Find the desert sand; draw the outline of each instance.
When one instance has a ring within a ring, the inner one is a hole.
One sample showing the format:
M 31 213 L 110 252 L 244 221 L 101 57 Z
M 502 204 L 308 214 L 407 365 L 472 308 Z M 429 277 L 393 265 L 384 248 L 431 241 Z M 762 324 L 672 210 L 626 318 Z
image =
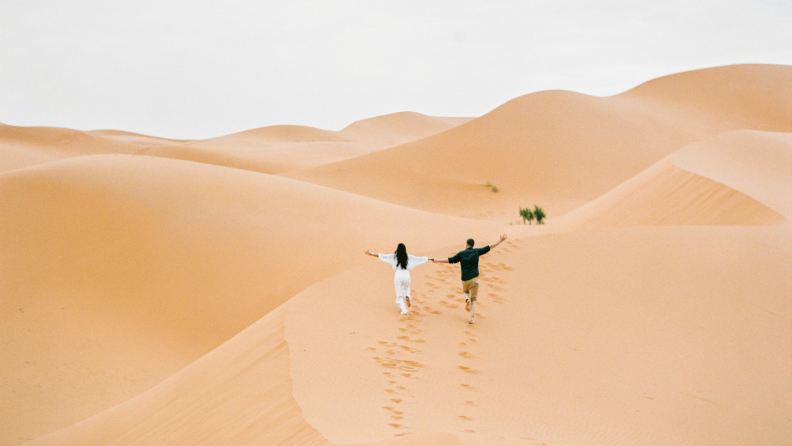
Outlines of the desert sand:
M 617 96 L 600 98 L 557 90 L 517 98 L 478 118 L 443 118 L 405 112 L 363 120 L 336 132 L 294 125 L 267 127 L 201 141 L 172 140 L 122 131 L 0 126 L 0 310 L 2 314 L 0 445 L 65 445 L 262 444 L 325 445 L 784 445 L 792 443 L 792 67 L 744 64 L 694 71 L 655 79 Z M 474 237 L 478 246 L 495 241 L 501 232 L 511 238 L 482 259 L 477 324 L 467 325 L 457 265 L 428 264 L 412 270 L 414 306 L 402 317 L 393 301 L 393 270 L 362 251 L 390 252 L 402 241 L 412 254 L 446 257 L 463 248 L 465 238 Z M 547 225 L 523 225 L 516 210 L 537 203 L 548 211 Z

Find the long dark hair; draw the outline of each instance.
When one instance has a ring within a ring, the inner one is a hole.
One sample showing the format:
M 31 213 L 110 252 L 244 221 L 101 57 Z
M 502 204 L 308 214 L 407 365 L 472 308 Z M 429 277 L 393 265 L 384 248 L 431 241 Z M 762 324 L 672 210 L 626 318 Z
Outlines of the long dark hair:
M 397 261 L 397 266 L 403 269 L 407 269 L 408 260 L 408 256 L 405 245 L 403 243 L 399 243 L 395 252 Z

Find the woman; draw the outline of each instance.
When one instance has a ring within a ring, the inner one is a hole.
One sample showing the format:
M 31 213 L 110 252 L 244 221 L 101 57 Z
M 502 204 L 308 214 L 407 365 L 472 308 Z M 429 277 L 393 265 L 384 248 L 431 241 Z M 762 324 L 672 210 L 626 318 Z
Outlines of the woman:
M 376 256 L 381 260 L 391 265 L 396 272 L 394 278 L 394 282 L 396 294 L 396 302 L 401 310 L 401 314 L 407 314 L 408 309 L 411 305 L 410 299 L 411 299 L 410 289 L 411 277 L 409 271 L 415 267 L 423 264 L 430 260 L 435 260 L 428 257 L 418 257 L 407 254 L 405 244 L 399 243 L 396 250 L 393 254 L 376 254 L 366 249 L 365 255 Z

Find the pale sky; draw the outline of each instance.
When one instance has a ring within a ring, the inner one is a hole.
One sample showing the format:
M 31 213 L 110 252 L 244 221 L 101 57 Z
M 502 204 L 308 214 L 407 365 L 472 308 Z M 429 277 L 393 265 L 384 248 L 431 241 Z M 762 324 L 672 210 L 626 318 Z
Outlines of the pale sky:
M 121 2 L 110 0 L 0 0 L 0 123 L 55 126 L 86 130 L 111 128 L 173 138 L 206 138 L 269 125 L 296 124 L 336 130 L 358 120 L 403 110 L 442 116 L 479 116 L 516 97 L 545 89 L 566 89 L 599 96 L 615 94 L 662 75 L 706 67 L 742 63 L 792 64 L 792 0 L 520 1 L 357 1 L 141 0 Z

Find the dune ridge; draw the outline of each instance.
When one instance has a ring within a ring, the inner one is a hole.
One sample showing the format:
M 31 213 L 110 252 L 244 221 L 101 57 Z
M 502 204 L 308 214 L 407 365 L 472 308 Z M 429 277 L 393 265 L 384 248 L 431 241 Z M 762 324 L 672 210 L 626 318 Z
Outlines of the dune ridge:
M 669 225 L 771 225 L 788 223 L 792 209 L 792 198 L 788 192 L 792 189 L 792 134 L 754 131 L 732 131 L 686 146 L 599 198 L 573 211 L 562 219 L 568 230 L 602 227 Z
M 645 84 L 623 94 L 601 98 L 563 91 L 540 92 L 517 98 L 474 120 L 438 135 L 348 160 L 283 174 L 285 176 L 428 211 L 484 218 L 503 218 L 514 214 L 516 207 L 541 203 L 551 216 L 560 216 L 602 195 L 687 144 L 728 130 L 751 129 L 780 132 L 792 132 L 792 93 L 788 87 L 792 82 L 792 66 L 738 65 L 672 75 Z M 696 90 L 698 101 L 682 101 L 675 92 Z M 500 190 L 495 194 L 486 186 L 488 181 Z
M 201 141 L 189 142 L 185 144 L 153 147 L 144 153 L 148 155 L 195 161 L 273 174 L 286 172 L 343 160 L 442 132 L 467 121 L 470 118 L 450 118 L 434 117 L 412 112 L 401 112 L 358 121 L 337 132 L 301 126 L 272 126 Z
M 472 118 L 434 117 L 412 112 L 400 112 L 358 121 L 338 132 L 298 125 L 278 125 L 249 130 L 219 137 L 196 141 L 168 139 L 115 130 L 97 130 L 84 132 L 76 130 L 47 127 L 18 127 L 0 124 L 0 172 L 12 170 L 70 157 L 95 154 L 139 154 L 206 163 L 267 173 L 280 173 L 299 168 L 311 167 L 352 157 L 439 133 L 466 122 Z

